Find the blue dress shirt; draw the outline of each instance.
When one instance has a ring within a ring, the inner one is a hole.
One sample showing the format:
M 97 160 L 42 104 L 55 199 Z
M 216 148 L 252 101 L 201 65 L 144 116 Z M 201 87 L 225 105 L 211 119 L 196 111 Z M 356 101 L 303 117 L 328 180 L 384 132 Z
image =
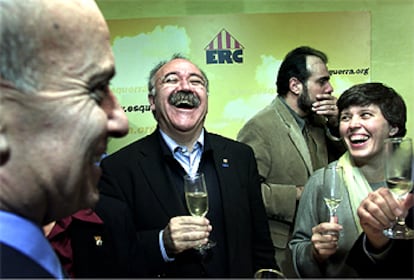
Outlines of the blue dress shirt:
M 191 152 L 188 151 L 187 147 L 181 146 L 179 145 L 171 138 L 160 129 L 160 132 L 162 137 L 171 151 L 174 157 L 181 165 L 184 169 L 188 175 L 194 175 L 198 170 L 199 165 L 203 149 L 204 141 L 204 128 L 202 131 Z M 159 234 L 159 242 L 161 253 L 163 257 L 164 261 L 169 262 L 174 261 L 174 258 L 169 258 L 166 252 L 163 240 L 162 239 L 163 230 L 161 230 Z
M 1 211 L 0 209 L 0 242 L 14 248 L 35 261 L 52 275 L 59 279 L 64 279 L 63 271 L 58 258 L 55 253 L 40 227 L 32 222 L 28 220 L 9 212 Z

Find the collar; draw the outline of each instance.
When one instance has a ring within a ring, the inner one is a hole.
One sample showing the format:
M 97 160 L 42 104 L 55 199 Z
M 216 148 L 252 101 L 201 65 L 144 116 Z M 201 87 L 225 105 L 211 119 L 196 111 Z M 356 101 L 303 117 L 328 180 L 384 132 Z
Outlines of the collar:
M 42 229 L 37 225 L 31 221 L 12 213 L 3 211 L 0 210 L 0 242 L 12 247 L 33 260 L 55 277 L 62 279 L 63 277 L 62 268 L 56 255 L 50 244 L 44 235 Z
M 280 96 L 278 96 L 279 100 L 285 105 L 296 121 L 301 130 L 303 130 L 305 126 L 306 122 L 305 119 L 299 116 L 286 102 L 285 99 Z
M 180 149 L 182 152 L 186 152 L 187 151 L 187 147 L 179 145 L 170 137 L 164 132 L 160 129 L 159 130 L 162 137 L 172 154 L 178 150 L 176 149 Z M 194 144 L 193 146 L 193 150 L 198 144 L 199 146 L 202 151 L 204 144 L 204 135 L 205 133 L 204 128 L 203 128 L 197 140 Z
M 48 238 L 51 239 L 55 236 L 67 230 L 72 222 L 73 220 L 77 220 L 82 221 L 87 223 L 102 224 L 103 224 L 103 222 L 97 214 L 91 209 L 82 209 L 84 210 L 80 210 L 72 215 L 64 218 L 57 221 L 50 233 L 49 232 Z

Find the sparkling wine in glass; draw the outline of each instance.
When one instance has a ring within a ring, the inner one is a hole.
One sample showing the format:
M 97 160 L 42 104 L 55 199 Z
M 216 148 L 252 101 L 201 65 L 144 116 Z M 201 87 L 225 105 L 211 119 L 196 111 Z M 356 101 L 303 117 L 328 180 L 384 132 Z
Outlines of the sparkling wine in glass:
M 396 199 L 403 200 L 408 193 L 412 190 L 413 186 L 412 174 L 413 160 L 413 155 L 412 140 L 409 138 L 398 138 L 390 138 L 386 139 L 384 145 L 385 153 L 385 157 L 384 161 L 385 165 L 385 177 L 387 184 L 387 186 Z M 384 230 L 384 234 L 389 238 L 394 239 L 414 239 L 414 231 L 406 226 L 404 217 L 396 217 L 396 222 L 391 228 Z
M 324 169 L 323 190 L 323 198 L 325 203 L 329 210 L 329 222 L 338 223 L 337 213 L 337 209 L 339 205 L 342 200 L 343 194 L 343 167 L 336 165 L 329 165 Z M 338 234 L 336 233 L 328 232 L 327 234 Z
M 197 173 L 193 175 L 184 175 L 184 186 L 185 196 L 187 207 L 189 211 L 192 216 L 199 216 L 204 217 L 207 213 L 209 208 L 208 199 L 208 194 L 205 181 L 204 174 L 202 173 Z M 213 241 L 209 240 L 207 244 L 201 245 L 195 248 L 202 252 L 215 246 L 217 244 Z

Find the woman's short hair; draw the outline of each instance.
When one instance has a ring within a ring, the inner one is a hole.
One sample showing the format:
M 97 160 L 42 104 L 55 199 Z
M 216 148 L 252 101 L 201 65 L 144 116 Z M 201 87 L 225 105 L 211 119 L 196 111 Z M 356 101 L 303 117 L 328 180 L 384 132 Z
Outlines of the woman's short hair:
M 398 132 L 392 137 L 404 137 L 407 131 L 406 130 L 407 110 L 406 105 L 402 97 L 392 88 L 377 82 L 370 83 L 366 83 L 355 85 L 346 90 L 338 99 L 337 104 L 339 112 L 339 117 L 343 110 L 352 106 L 364 106 L 375 105 L 379 107 L 384 117 L 392 127 L 398 127 Z

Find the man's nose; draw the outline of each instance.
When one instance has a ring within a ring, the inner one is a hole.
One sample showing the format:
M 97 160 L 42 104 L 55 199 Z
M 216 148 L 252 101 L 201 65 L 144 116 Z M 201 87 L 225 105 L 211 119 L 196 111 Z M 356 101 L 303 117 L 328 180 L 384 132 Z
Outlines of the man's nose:
M 124 111 L 118 102 L 112 91 L 108 95 L 108 103 L 105 109 L 108 117 L 107 129 L 108 133 L 111 137 L 122 137 L 127 135 L 129 128 L 128 123 L 128 119 Z
M 326 92 L 328 93 L 332 93 L 334 91 L 333 87 L 329 81 L 327 84 Z
M 191 88 L 190 83 L 189 81 L 185 79 L 181 79 L 179 83 L 179 89 L 185 91 L 190 91 Z

